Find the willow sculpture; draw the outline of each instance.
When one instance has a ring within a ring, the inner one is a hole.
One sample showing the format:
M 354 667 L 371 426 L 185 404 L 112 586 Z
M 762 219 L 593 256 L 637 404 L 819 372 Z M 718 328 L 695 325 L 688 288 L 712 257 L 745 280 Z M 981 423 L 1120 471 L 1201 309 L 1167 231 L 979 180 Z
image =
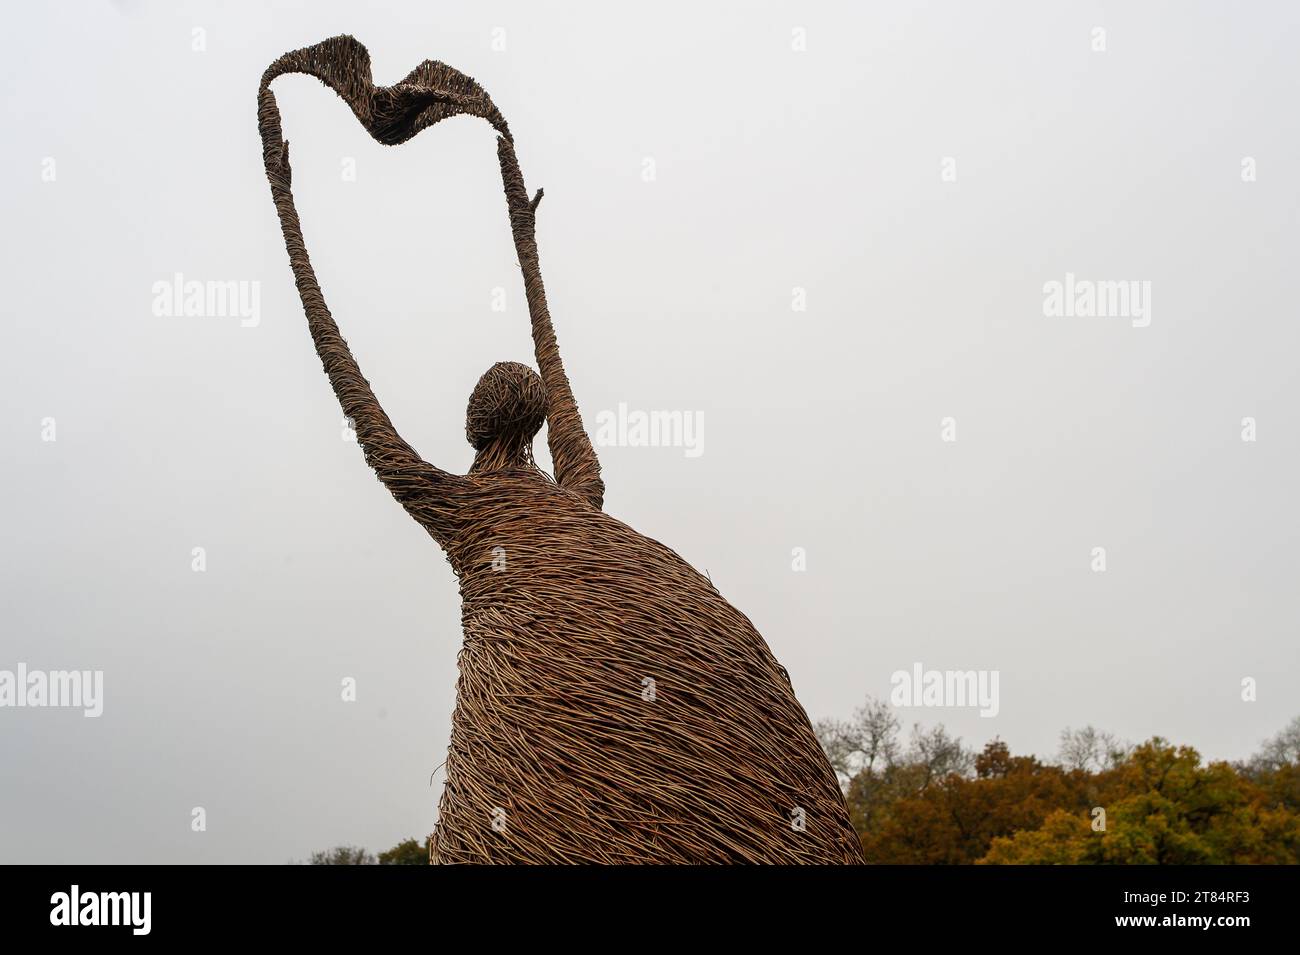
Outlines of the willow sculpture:
M 367 50 L 344 35 L 281 57 L 266 70 L 259 89 L 259 122 L 266 171 L 310 331 L 330 383 L 378 479 L 444 550 L 461 586 L 464 638 L 446 775 L 431 855 L 436 862 L 702 863 L 707 862 L 860 862 L 862 855 L 836 780 L 785 673 L 754 626 L 677 554 L 602 512 L 604 485 L 560 358 L 540 273 L 533 226 L 541 192 L 529 198 L 506 121 L 476 81 L 443 64 L 427 60 L 394 87 L 375 87 Z M 289 156 L 270 82 L 286 72 L 313 75 L 341 97 L 375 140 L 396 146 L 444 118 L 465 113 L 493 125 L 510 222 L 526 292 L 539 375 L 520 363 L 497 363 L 482 376 L 469 399 L 465 434 L 477 453 L 468 475 L 450 474 L 426 462 L 399 436 L 362 375 L 324 300 L 306 250 L 293 197 Z M 555 479 L 533 463 L 532 442 L 545 419 Z

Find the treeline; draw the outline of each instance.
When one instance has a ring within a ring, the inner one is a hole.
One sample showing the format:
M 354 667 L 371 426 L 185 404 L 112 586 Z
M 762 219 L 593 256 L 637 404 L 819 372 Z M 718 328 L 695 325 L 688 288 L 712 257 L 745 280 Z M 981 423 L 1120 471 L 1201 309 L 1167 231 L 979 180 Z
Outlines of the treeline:
M 825 750 L 843 785 L 850 814 L 870 863 L 885 864 L 1300 864 L 1300 716 L 1245 762 L 1203 762 L 1194 748 L 1174 745 L 1158 737 L 1133 746 L 1090 727 L 1062 732 L 1059 752 L 1050 761 L 1012 754 L 1005 743 L 995 739 L 976 753 L 940 726 L 925 730 L 916 725 L 905 740 L 896 711 L 884 702 L 869 699 L 848 721 L 820 721 L 815 728 Z M 309 865 L 428 865 L 429 843 L 411 838 L 378 855 L 351 845 L 313 853 Z
M 376 855 L 363 848 L 354 846 L 337 846 L 331 849 L 312 853 L 307 863 L 313 865 L 429 865 L 429 854 L 428 837 L 421 843 L 413 838 L 408 838 L 390 849 Z
M 1012 754 L 1005 743 L 996 739 L 975 753 L 939 726 L 928 731 L 915 727 L 905 742 L 896 712 L 886 703 L 869 699 L 850 721 L 819 721 L 817 733 L 843 784 L 850 814 L 869 862 L 881 864 L 1300 864 L 1300 716 L 1247 761 L 1203 763 L 1195 748 L 1174 745 L 1158 737 L 1133 746 L 1090 727 L 1062 732 L 1060 751 L 1052 761 Z

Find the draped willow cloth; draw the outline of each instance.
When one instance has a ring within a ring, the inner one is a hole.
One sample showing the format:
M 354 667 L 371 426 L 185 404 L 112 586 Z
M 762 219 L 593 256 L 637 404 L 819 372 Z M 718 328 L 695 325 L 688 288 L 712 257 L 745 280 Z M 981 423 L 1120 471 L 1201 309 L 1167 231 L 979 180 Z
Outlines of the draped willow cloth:
M 445 782 L 431 854 L 437 862 L 860 862 L 861 852 L 836 779 L 782 667 L 749 621 L 677 554 L 602 512 L 604 484 L 559 355 L 540 273 L 533 226 L 540 194 L 529 200 L 506 121 L 476 81 L 443 64 L 427 60 L 394 87 L 374 86 L 368 53 L 355 39 L 343 35 L 281 57 L 266 70 L 259 89 L 259 122 L 267 176 L 311 334 L 331 385 L 378 479 L 444 550 L 461 586 L 464 638 Z M 306 250 L 291 190 L 289 155 L 270 82 L 284 73 L 311 74 L 340 95 L 375 140 L 396 146 L 449 115 L 476 115 L 493 125 L 512 232 L 524 280 L 545 405 L 555 480 L 530 465 L 452 475 L 422 460 L 397 432 L 363 377 L 324 301 Z

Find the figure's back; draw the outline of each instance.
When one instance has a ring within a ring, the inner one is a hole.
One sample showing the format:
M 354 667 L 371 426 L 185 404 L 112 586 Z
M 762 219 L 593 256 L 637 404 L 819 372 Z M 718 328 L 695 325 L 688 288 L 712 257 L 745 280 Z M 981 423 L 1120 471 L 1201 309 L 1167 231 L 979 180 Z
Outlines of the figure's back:
M 450 554 L 461 578 L 464 636 L 452 737 L 436 838 L 437 862 L 703 862 L 720 861 L 861 862 L 859 842 L 845 816 L 838 784 L 784 672 L 752 624 L 676 554 L 534 473 L 488 476 L 465 499 L 462 543 Z

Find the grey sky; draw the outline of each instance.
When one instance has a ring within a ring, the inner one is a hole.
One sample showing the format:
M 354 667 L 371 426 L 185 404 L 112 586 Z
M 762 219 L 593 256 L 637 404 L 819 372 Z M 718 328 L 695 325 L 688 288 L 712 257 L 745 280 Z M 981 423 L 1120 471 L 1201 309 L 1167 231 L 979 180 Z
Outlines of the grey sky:
M 600 447 L 610 513 L 678 550 L 754 621 L 786 668 L 811 717 L 844 716 L 911 666 L 1000 671 L 998 717 L 967 709 L 905 709 L 904 722 L 944 723 L 975 746 L 999 735 L 1017 752 L 1053 753 L 1061 728 L 1092 723 L 1135 741 L 1159 733 L 1214 758 L 1243 758 L 1300 711 L 1295 542 L 1299 538 L 1296 232 L 1300 10 L 1287 3 L 654 4 L 622 19 L 605 5 L 117 4 L 15 7 L 1 38 L 2 97 L 4 475 L 0 668 L 103 669 L 104 715 L 92 720 L 70 709 L 0 709 L 0 862 L 283 862 L 344 841 L 378 850 L 432 829 L 454 696 L 459 594 L 443 555 L 364 467 L 312 349 L 261 166 L 254 98 L 260 73 L 278 54 L 348 31 L 370 48 L 377 83 L 392 83 L 429 57 L 477 77 L 509 120 L 530 188 L 546 187 L 537 231 L 556 331 L 589 429 L 604 409 L 669 409 L 704 416 L 702 454 L 678 448 Z M 489 126 L 458 118 L 391 150 L 372 142 L 339 99 L 310 77 L 276 81 L 305 232 L 328 302 L 398 430 L 434 464 L 462 472 L 472 460 L 462 424 L 469 389 L 494 360 L 534 361 Z M 1151 320 L 1044 316 L 1043 284 L 1076 279 L 1151 282 Z M 153 285 L 179 273 L 187 280 L 260 282 L 259 318 L 155 316 Z M 207 810 L 207 832 L 191 832 L 192 808 Z M 357 702 L 340 700 L 342 678 L 357 680 Z M 1241 701 L 1244 677 L 1258 680 L 1258 701 Z M 1107 572 L 1092 572 L 1093 547 L 1106 548 Z M 1242 441 L 1242 418 L 1256 418 L 1258 440 Z M 807 571 L 791 571 L 794 547 L 806 548 Z

